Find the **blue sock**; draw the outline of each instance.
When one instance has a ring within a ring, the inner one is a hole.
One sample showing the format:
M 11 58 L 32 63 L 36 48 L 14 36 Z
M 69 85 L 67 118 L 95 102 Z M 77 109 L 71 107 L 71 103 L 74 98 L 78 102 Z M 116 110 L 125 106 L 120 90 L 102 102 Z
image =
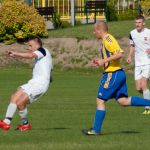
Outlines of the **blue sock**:
M 97 109 L 95 113 L 94 127 L 92 128 L 98 133 L 100 133 L 102 124 L 105 117 L 105 110 L 99 110 Z
M 131 99 L 131 106 L 150 106 L 150 100 L 138 97 L 132 96 Z

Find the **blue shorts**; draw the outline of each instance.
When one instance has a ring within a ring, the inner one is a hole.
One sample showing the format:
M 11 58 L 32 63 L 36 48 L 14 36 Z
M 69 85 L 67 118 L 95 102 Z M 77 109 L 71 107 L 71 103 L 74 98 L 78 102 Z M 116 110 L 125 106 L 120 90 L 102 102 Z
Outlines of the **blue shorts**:
M 106 101 L 110 99 L 111 99 L 115 98 L 116 100 L 123 97 L 128 97 L 127 87 L 126 82 L 126 76 L 124 71 L 122 70 L 117 70 L 117 71 L 110 73 L 104 73 L 102 78 L 100 82 L 100 85 L 98 91 L 97 98 L 102 99 Z

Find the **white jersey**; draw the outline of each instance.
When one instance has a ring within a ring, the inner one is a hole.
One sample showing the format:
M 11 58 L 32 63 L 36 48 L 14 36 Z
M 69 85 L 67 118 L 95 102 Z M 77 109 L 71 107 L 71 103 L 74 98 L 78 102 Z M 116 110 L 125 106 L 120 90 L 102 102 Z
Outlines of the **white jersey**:
M 35 53 L 37 57 L 35 58 L 35 62 L 33 70 L 33 75 L 32 80 L 34 80 L 39 83 L 42 83 L 49 84 L 51 71 L 52 67 L 52 59 L 50 54 L 48 50 L 44 48 L 40 48 L 38 49 L 33 53 Z
M 146 28 L 144 28 L 144 31 L 140 32 L 139 32 L 135 29 L 130 32 L 130 44 L 133 45 L 134 45 L 135 49 L 135 66 L 149 65 L 150 63 L 150 54 L 149 56 L 146 52 L 147 49 L 150 49 L 150 30 Z

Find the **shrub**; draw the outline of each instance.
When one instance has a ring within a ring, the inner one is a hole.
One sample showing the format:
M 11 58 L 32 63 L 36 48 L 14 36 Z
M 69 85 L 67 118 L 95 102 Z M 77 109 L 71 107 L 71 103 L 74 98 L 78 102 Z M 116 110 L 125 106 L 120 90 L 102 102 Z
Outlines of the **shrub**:
M 71 23 L 67 21 L 62 21 L 61 28 L 65 28 L 72 27 Z
M 61 28 L 62 22 L 60 18 L 61 17 L 60 14 L 55 13 L 52 19 L 53 25 L 55 29 L 57 29 Z
M 19 2 L 15 0 L 8 0 L 3 2 L 0 8 L 0 41 L 14 41 L 22 39 L 27 39 L 33 36 L 37 36 L 44 37 L 48 36 L 48 32 L 47 32 L 44 20 L 44 18 L 40 16 L 34 8 L 22 2 Z
M 142 14 L 146 17 L 144 18 L 150 19 L 150 1 L 148 0 L 141 0 L 141 4 Z
M 106 17 L 107 21 L 117 21 L 117 17 L 115 11 L 114 5 L 112 1 L 108 1 L 106 8 Z
M 83 24 L 82 23 L 80 20 L 76 20 L 75 22 L 75 26 L 79 26 Z
M 138 12 L 133 10 L 126 10 L 124 13 L 117 15 L 117 19 L 120 20 L 131 20 L 135 19 L 135 18 L 138 14 Z
M 64 21 L 60 19 L 61 17 L 61 15 L 56 13 L 55 12 L 53 19 L 52 18 L 53 25 L 55 29 L 66 28 L 73 26 L 71 25 L 72 24 L 67 21 Z

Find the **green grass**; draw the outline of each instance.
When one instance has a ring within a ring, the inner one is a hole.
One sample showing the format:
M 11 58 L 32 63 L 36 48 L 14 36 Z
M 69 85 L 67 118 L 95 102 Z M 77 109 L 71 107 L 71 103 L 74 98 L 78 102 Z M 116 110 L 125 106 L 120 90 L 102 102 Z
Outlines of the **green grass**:
M 33 129 L 28 132 L 19 132 L 14 130 L 19 121 L 17 113 L 14 119 L 10 131 L 6 132 L 0 130 L 0 149 L 3 150 L 64 150 L 135 150 L 133 149 L 140 150 L 142 149 L 149 150 L 150 128 L 150 117 L 141 115 L 143 108 L 124 108 L 117 105 L 115 100 L 112 100 L 107 103 L 107 114 L 103 125 L 102 136 L 93 137 L 85 136 L 80 132 L 82 129 L 91 127 L 92 125 L 95 108 L 95 99 L 98 85 L 101 74 L 95 73 L 86 74 L 73 71 L 75 72 L 54 72 L 54 81 L 51 85 L 46 95 L 43 96 L 40 100 L 29 106 L 29 117 Z M 5 69 L 1 68 L 0 75 L 0 118 L 4 117 L 10 94 L 14 92 L 17 87 L 29 79 L 31 75 L 31 70 L 23 68 L 15 69 L 16 68 Z M 129 94 L 137 95 L 136 91 L 135 91 L 133 75 L 128 75 Z
M 81 39 L 92 39 L 94 38 L 93 31 L 93 23 L 91 26 L 91 24 L 89 25 L 85 25 L 79 26 L 72 28 L 61 29 L 57 30 L 53 30 L 49 31 L 49 37 L 53 38 L 54 37 L 60 38 L 61 37 L 74 37 L 80 40 Z M 134 28 L 134 21 L 130 20 L 132 21 L 126 21 L 110 22 L 108 23 L 109 29 L 112 34 L 116 37 L 119 38 L 123 37 L 127 37 L 129 36 L 129 32 Z M 150 27 L 150 21 L 147 21 L 146 24 L 147 27 Z

